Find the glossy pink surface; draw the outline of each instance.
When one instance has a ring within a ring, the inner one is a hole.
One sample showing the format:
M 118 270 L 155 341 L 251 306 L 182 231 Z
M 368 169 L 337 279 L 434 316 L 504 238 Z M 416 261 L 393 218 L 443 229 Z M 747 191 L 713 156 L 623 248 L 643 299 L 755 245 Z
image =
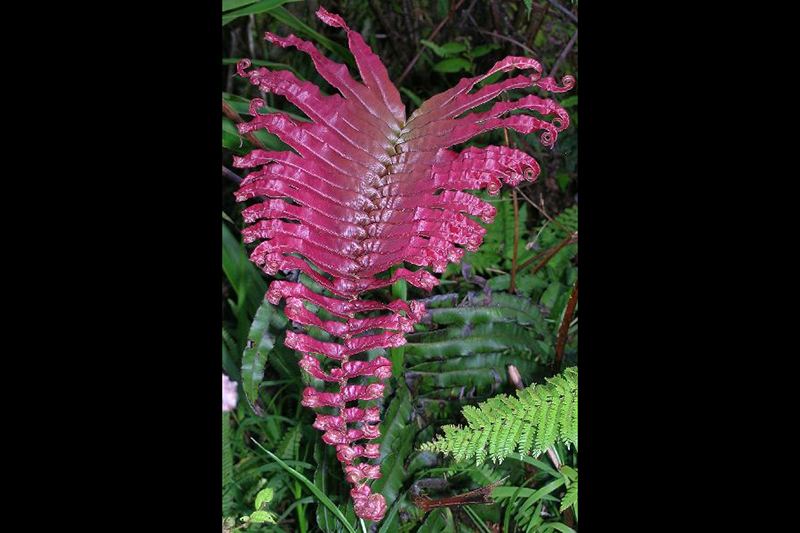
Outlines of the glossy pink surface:
M 322 392 L 310 387 L 304 390 L 302 404 L 314 408 L 333 408 L 339 415 L 319 415 L 313 426 L 324 432 L 323 441 L 335 447 L 352 489 L 356 514 L 363 519 L 382 520 L 387 508 L 383 495 L 372 493 L 367 481 L 380 478 L 380 467 L 356 460 L 380 458 L 379 444 L 354 445 L 355 441 L 379 438 L 380 409 L 347 407 L 349 402 L 381 399 L 384 383 L 349 385 L 350 378 L 389 379 L 392 362 L 381 356 L 367 362 L 350 358 L 367 350 L 398 347 L 425 313 L 423 304 L 397 300 L 387 304 L 357 299 L 362 292 L 389 285 L 401 279 L 428 291 L 439 282 L 429 271 L 397 268 L 391 276 L 375 276 L 403 262 L 443 272 L 449 262 L 459 262 L 465 251 L 478 250 L 486 231 L 471 216 L 490 223 L 497 212 L 490 204 L 464 191 L 486 189 L 490 195 L 497 195 L 503 183 L 516 185 L 522 180 L 535 180 L 541 170 L 534 158 L 509 147 L 469 148 L 457 153 L 448 149 L 492 128 L 509 128 L 525 134 L 540 131 L 543 146 L 552 146 L 560 132 L 569 125 L 569 116 L 556 102 L 531 95 L 512 102 L 497 102 L 487 112 L 464 114 L 509 90 L 535 86 L 551 92 L 564 92 L 575 84 L 570 75 L 563 78 L 561 88 L 553 78 L 541 78 L 542 66 L 531 58 L 507 57 L 482 76 L 462 79 L 456 86 L 427 100 L 408 118 L 396 87 L 389 80 L 386 69 L 359 34 L 349 29 L 341 18 L 321 8 L 316 15 L 325 23 L 345 30 L 363 82 L 353 79 L 345 66 L 327 59 L 310 43 L 293 36 L 281 37 L 266 33 L 267 40 L 283 48 L 293 47 L 309 55 L 320 75 L 342 94 L 326 96 L 312 83 L 299 81 L 290 71 L 248 70 L 251 62 L 244 60 L 236 67 L 239 74 L 264 91 L 283 96 L 305 113 L 312 122 L 297 121 L 283 113 L 259 113 L 265 102 L 254 99 L 249 109 L 254 120 L 238 125 L 241 135 L 265 128 L 286 143 L 297 153 L 256 150 L 233 161 L 235 167 L 256 169 L 244 178 L 235 196 L 241 201 L 264 196 L 268 200 L 247 207 L 242 214 L 250 226 L 243 231 L 244 242 L 260 241 L 250 258 L 272 276 L 279 271 L 299 269 L 339 298 L 319 295 L 300 284 L 274 280 L 266 296 L 273 305 L 285 300 L 285 314 L 297 324 L 319 328 L 343 342 L 320 341 L 304 333 L 287 332 L 285 345 L 302 353 L 299 364 L 308 374 L 326 382 L 339 382 L 339 392 Z M 492 73 L 516 70 L 533 71 L 473 90 Z M 316 306 L 343 320 L 323 320 L 305 306 Z M 314 354 L 343 363 L 327 371 Z M 539 116 L 506 113 L 518 110 L 535 111 Z

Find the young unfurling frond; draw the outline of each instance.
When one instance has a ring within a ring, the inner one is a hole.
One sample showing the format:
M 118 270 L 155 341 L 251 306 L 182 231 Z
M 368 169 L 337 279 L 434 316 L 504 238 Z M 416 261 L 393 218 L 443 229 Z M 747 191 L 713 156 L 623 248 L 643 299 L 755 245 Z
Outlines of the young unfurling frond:
M 503 183 L 512 185 L 536 179 L 541 169 L 532 156 L 506 146 L 470 147 L 458 153 L 449 149 L 491 129 L 509 128 L 525 134 L 541 131 L 541 144 L 551 148 L 559 133 L 569 125 L 569 115 L 553 100 L 529 95 L 514 101 L 498 102 L 482 113 L 469 112 L 512 89 L 535 87 L 551 92 L 564 92 L 573 86 L 574 78 L 565 76 L 560 87 L 553 78 L 542 78 L 542 66 L 530 57 L 506 57 L 484 75 L 462 79 L 456 86 L 427 100 L 409 117 L 384 66 L 358 33 L 350 29 L 341 17 L 320 8 L 316 15 L 326 24 L 345 30 L 363 82 L 351 78 L 348 68 L 325 57 L 310 43 L 295 36 L 280 37 L 268 32 L 265 39 L 283 48 L 295 47 L 309 56 L 319 74 L 342 94 L 324 95 L 314 84 L 300 80 L 289 71 L 247 70 L 251 64 L 246 58 L 237 65 L 237 72 L 262 91 L 283 96 L 312 120 L 306 123 L 284 113 L 260 113 L 266 102 L 257 98 L 250 103 L 251 121 L 236 126 L 243 136 L 263 128 L 276 135 L 296 152 L 255 151 L 233 160 L 236 167 L 256 169 L 244 178 L 236 194 L 237 200 L 261 199 L 241 213 L 249 226 L 242 231 L 246 243 L 259 241 L 250 258 L 271 276 L 279 271 L 300 270 L 334 296 L 321 296 L 299 283 L 273 281 L 266 298 L 274 305 L 285 299 L 285 313 L 296 325 L 316 327 L 341 341 L 315 339 L 303 330 L 287 331 L 285 345 L 300 353 L 300 367 L 317 379 L 338 384 L 338 391 L 319 391 L 309 386 L 303 393 L 302 405 L 313 408 L 333 408 L 333 414 L 319 414 L 314 426 L 324 432 L 322 440 L 334 447 L 352 486 L 355 514 L 364 519 L 381 520 L 387 508 L 383 495 L 371 492 L 369 481 L 381 477 L 380 467 L 360 460 L 384 458 L 388 452 L 375 444 L 355 444 L 380 437 L 380 407 L 347 407 L 348 402 L 377 400 L 383 396 L 384 383 L 348 384 L 350 378 L 386 380 L 391 374 L 391 361 L 381 356 L 370 361 L 354 359 L 364 351 L 399 347 L 425 313 L 424 305 L 397 300 L 388 304 L 358 299 L 362 292 L 404 280 L 427 291 L 440 282 L 428 271 L 395 268 L 390 276 L 378 276 L 403 262 L 443 272 L 449 262 L 458 262 L 466 251 L 478 250 L 486 231 L 472 216 L 489 224 L 498 211 L 488 203 L 464 191 L 484 189 L 497 196 Z M 555 427 L 548 413 L 539 411 L 543 432 L 528 436 L 532 447 L 548 441 Z M 513 443 L 506 431 L 492 430 L 491 451 L 499 458 Z M 533 71 L 475 89 L 489 75 L 516 70 Z M 477 435 L 475 442 L 458 441 L 458 454 L 469 453 L 490 438 L 488 433 Z M 337 320 L 323 320 L 305 306 L 326 309 Z M 326 358 L 341 362 L 341 367 L 325 370 Z

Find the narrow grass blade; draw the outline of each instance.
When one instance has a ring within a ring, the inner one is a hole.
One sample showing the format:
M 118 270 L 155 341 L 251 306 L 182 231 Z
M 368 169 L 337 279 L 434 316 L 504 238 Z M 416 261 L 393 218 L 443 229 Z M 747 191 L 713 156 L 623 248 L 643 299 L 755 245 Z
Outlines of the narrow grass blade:
M 569 527 L 562 523 L 558 522 L 552 522 L 545 524 L 545 531 L 549 529 L 553 530 L 557 530 L 566 533 L 576 533 L 575 530 Z
M 383 523 L 378 533 L 389 533 L 389 527 L 391 526 L 394 519 L 405 500 L 407 492 L 403 494 L 403 495 L 394 502 L 391 509 L 384 519 Z
M 484 533 L 491 533 L 491 532 L 477 514 L 468 506 L 464 506 L 463 509 L 467 514 L 479 530 Z
M 510 519 L 514 508 L 514 504 L 520 491 L 530 482 L 534 481 L 534 478 L 528 478 L 523 485 L 519 486 L 516 490 L 511 497 L 507 506 L 505 514 L 503 531 L 507 532 L 509 531 Z
M 304 484 L 321 503 L 331 510 L 334 515 L 345 527 L 349 533 L 356 533 L 355 529 L 347 521 L 344 516 L 335 504 L 310 481 L 303 475 L 290 467 L 279 458 L 259 444 L 255 439 L 251 439 L 254 443 L 272 459 L 278 463 L 285 470 Z

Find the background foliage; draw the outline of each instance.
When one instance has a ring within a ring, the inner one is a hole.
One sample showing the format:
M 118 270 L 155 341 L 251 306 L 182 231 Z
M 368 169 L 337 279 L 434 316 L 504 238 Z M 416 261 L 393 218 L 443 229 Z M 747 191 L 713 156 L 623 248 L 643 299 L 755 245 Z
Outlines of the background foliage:
M 320 5 L 344 18 L 380 56 L 400 91 L 409 114 L 424 100 L 456 84 L 461 77 L 479 74 L 507 55 L 532 56 L 542 63 L 546 74 L 575 76 L 576 88 L 562 95 L 549 95 L 569 111 L 572 122 L 551 151 L 543 148 L 535 135 L 508 134 L 508 143 L 536 157 L 543 169 L 538 181 L 520 186 L 516 196 L 506 187 L 500 197 L 483 196 L 499 210 L 479 252 L 465 254 L 463 265 L 451 265 L 431 294 L 407 287 L 407 299 L 425 299 L 429 312 L 403 349 L 403 366 L 387 384 L 381 441 L 383 477 L 371 486 L 386 497 L 390 509 L 382 523 L 364 525 L 376 531 L 577 531 L 577 449 L 556 443 L 552 451 L 560 470 L 547 454 L 536 459 L 511 453 L 501 465 L 458 462 L 419 448 L 441 433 L 441 425 L 465 424 L 461 409 L 516 390 L 508 366 L 515 366 L 524 386 L 540 382 L 567 367 L 577 365 L 577 313 L 568 314 L 568 303 L 578 278 L 578 76 L 577 2 L 474 0 L 359 0 L 353 1 L 223 0 L 222 55 L 222 97 L 236 113 L 246 116 L 249 99 L 261 96 L 270 107 L 302 117 L 302 113 L 280 97 L 259 94 L 252 85 L 234 76 L 234 62 L 246 56 L 257 66 L 288 70 L 332 93 L 304 54 L 291 53 L 263 41 L 264 30 L 281 35 L 292 33 L 314 42 L 328 57 L 354 65 L 342 32 L 321 24 L 313 14 Z M 283 314 L 263 300 L 269 279 L 249 262 L 240 238 L 242 205 L 234 204 L 233 193 L 242 175 L 231 171 L 231 158 L 254 148 L 247 139 L 239 139 L 233 120 L 223 112 L 222 157 L 222 337 L 223 371 L 239 384 L 239 405 L 235 411 L 223 414 L 223 517 L 249 516 L 263 506 L 276 523 L 250 523 L 247 531 L 347 531 L 358 528 L 339 461 L 312 426 L 313 412 L 300 406 L 300 395 L 309 378 L 300 374 L 296 355 L 281 343 L 290 324 Z M 496 504 L 437 509 L 425 514 L 411 502 L 422 493 L 431 498 L 451 496 L 505 479 L 493 493 Z M 469 145 L 506 144 L 503 130 L 478 136 Z M 554 369 L 561 326 L 566 315 L 568 319 L 562 359 Z M 256 135 L 270 149 L 287 149 L 276 137 L 262 131 Z M 269 504 L 256 505 L 256 496 L 267 488 L 272 490 Z M 391 298 L 391 288 L 375 294 L 375 298 Z

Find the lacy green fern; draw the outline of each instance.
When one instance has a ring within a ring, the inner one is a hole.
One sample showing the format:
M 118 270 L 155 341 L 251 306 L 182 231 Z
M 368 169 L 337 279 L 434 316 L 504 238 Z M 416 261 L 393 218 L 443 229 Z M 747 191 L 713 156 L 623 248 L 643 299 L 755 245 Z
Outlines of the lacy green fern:
M 559 510 L 560 512 L 564 512 L 568 508 L 575 505 L 578 499 L 578 483 L 577 478 L 570 486 L 567 490 L 565 495 L 562 499 L 561 506 Z
M 542 227 L 536 229 L 536 233 L 540 233 L 537 241 L 543 249 L 551 248 L 571 234 L 578 230 L 578 205 L 566 209 L 554 219 L 559 224 L 554 224 L 548 221 L 544 223 Z
M 461 411 L 468 423 L 467 427 L 449 425 L 443 427 L 444 434 L 429 442 L 422 445 L 421 449 L 452 455 L 458 461 L 475 458 L 477 464 L 481 465 L 488 455 L 497 464 L 517 449 L 520 454 L 536 457 L 558 441 L 570 444 L 578 444 L 577 419 L 578 404 L 577 367 L 567 368 L 560 376 L 548 378 L 546 384 L 534 385 L 518 392 L 516 398 L 501 394 L 475 407 L 467 406 Z

